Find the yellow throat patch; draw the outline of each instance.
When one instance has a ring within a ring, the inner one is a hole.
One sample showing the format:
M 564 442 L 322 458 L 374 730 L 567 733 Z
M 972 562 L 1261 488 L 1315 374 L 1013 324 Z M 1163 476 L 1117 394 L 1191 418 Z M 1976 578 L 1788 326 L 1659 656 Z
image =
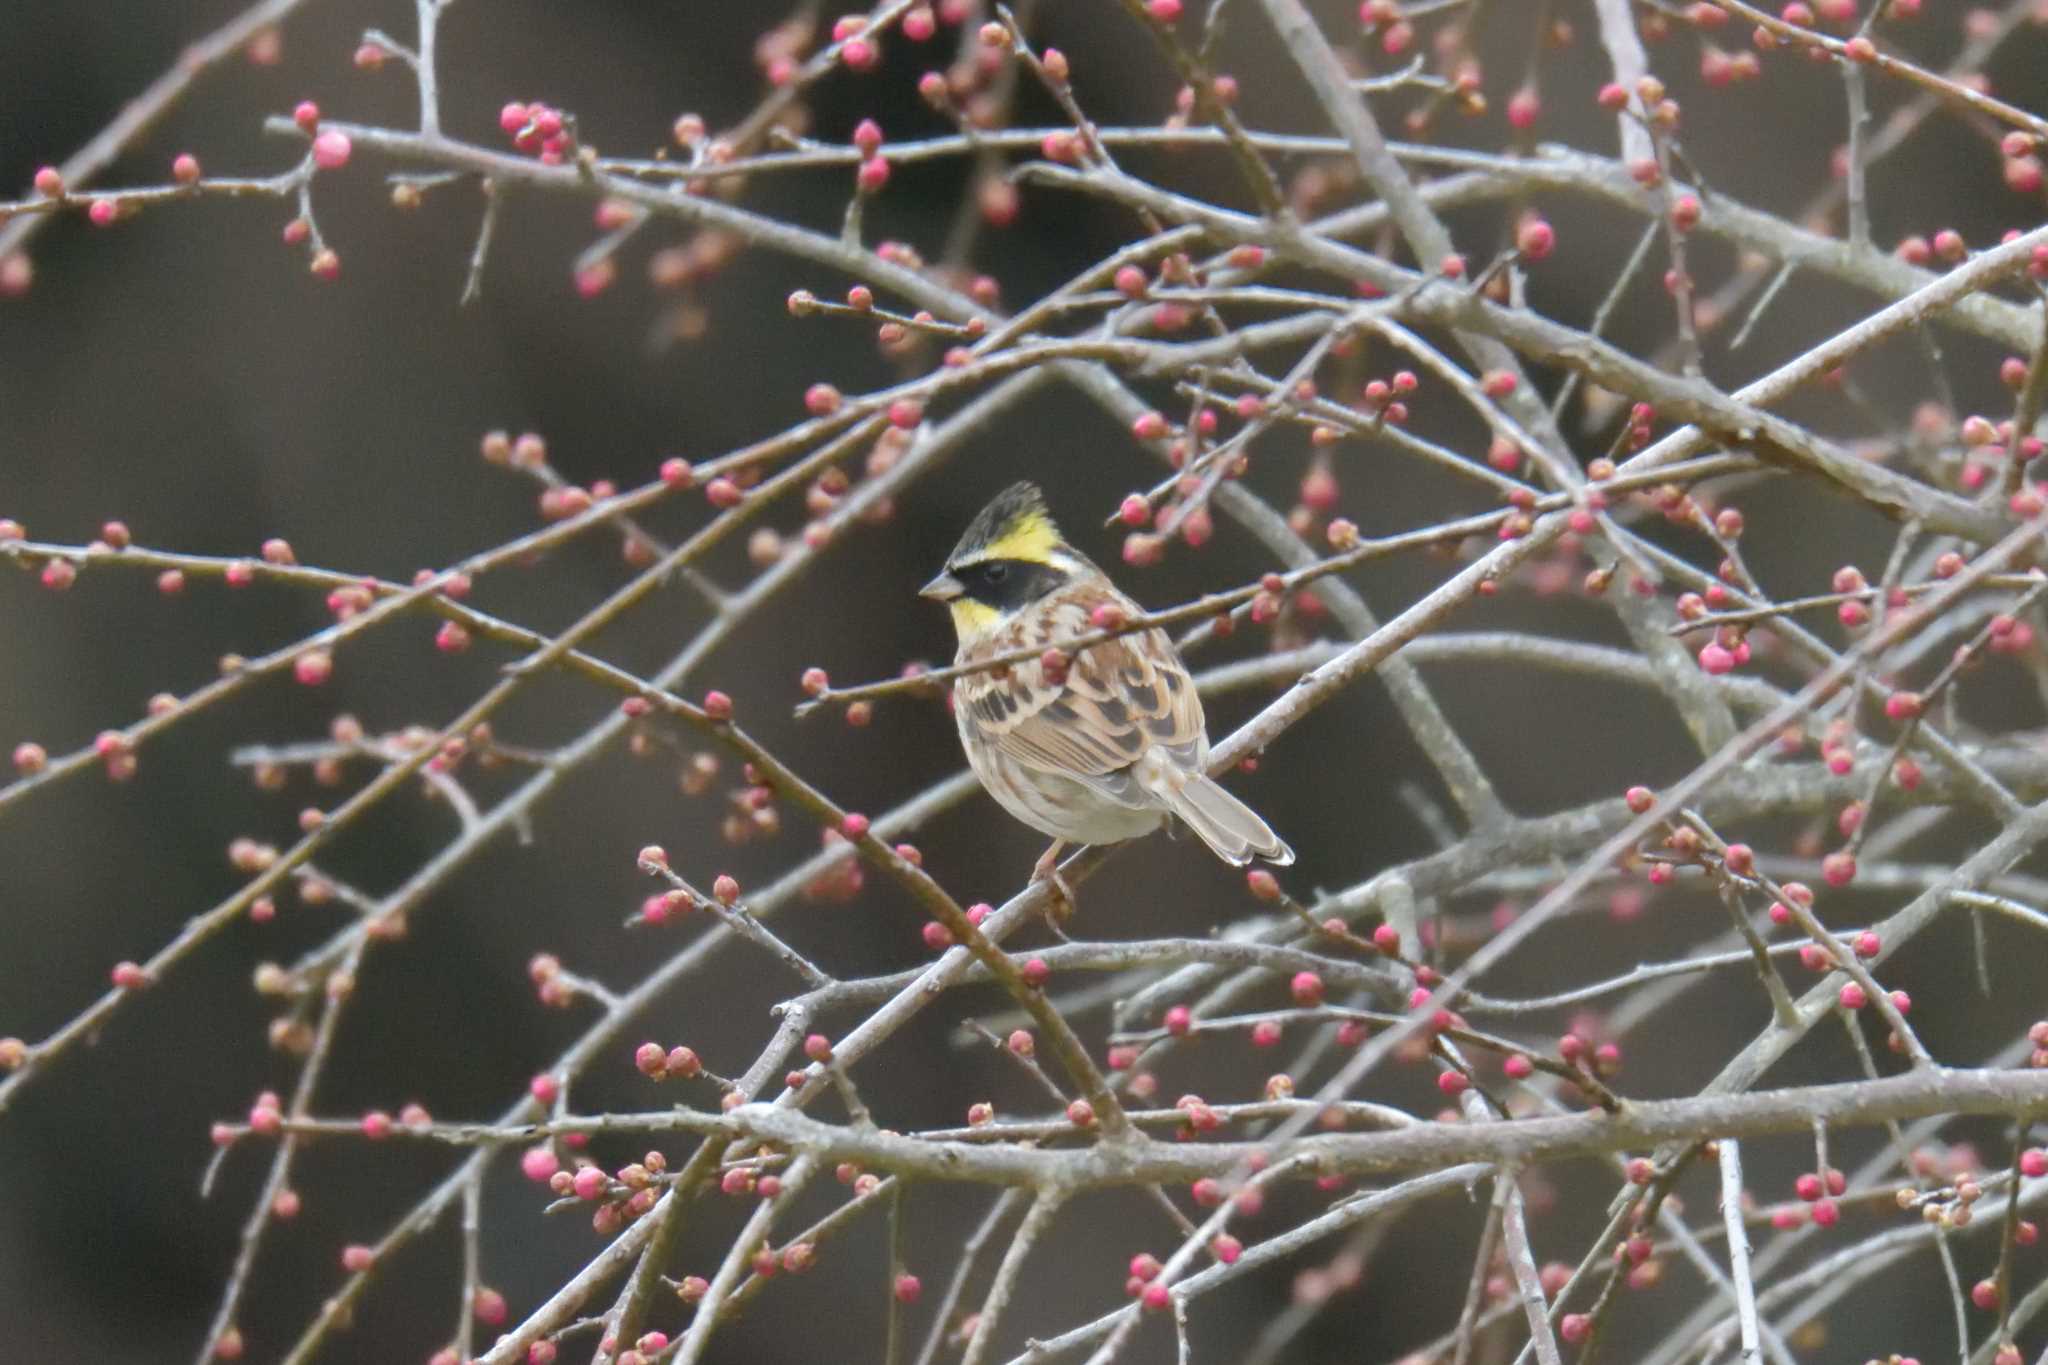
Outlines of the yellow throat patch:
M 994 607 L 963 597 L 952 600 L 948 604 L 957 635 L 963 640 L 971 639 L 992 628 L 1000 622 L 1002 616 Z

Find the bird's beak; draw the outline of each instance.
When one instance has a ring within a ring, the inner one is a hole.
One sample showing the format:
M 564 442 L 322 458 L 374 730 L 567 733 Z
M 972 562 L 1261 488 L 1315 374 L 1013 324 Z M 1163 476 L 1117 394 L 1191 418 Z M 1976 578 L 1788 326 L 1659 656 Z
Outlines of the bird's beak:
M 949 602 L 964 595 L 964 586 L 948 572 L 942 572 L 920 589 L 919 596 L 936 601 Z

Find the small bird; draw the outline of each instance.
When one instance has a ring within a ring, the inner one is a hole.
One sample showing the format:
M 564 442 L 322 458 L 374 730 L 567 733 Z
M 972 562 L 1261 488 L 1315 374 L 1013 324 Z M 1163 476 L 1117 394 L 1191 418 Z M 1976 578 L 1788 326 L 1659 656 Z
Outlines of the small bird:
M 1256 855 L 1278 865 L 1292 863 L 1294 854 L 1261 817 L 1205 775 L 1209 746 L 1202 706 L 1184 662 L 1168 636 L 1156 626 L 1089 646 L 1068 660 L 1031 658 L 957 677 L 952 685 L 955 719 L 969 764 L 987 791 L 1013 816 L 1056 840 L 1034 869 L 1033 881 L 1052 879 L 1065 896 L 1052 867 L 1065 843 L 1106 844 L 1139 837 L 1174 815 L 1225 861 L 1242 867 Z M 920 590 L 923 597 L 948 603 L 959 639 L 956 664 L 968 665 L 1023 649 L 1045 650 L 1095 630 L 1099 607 L 1126 621 L 1144 615 L 1087 557 L 1064 541 L 1035 485 L 1022 481 L 1004 490 L 973 519 L 937 577 Z

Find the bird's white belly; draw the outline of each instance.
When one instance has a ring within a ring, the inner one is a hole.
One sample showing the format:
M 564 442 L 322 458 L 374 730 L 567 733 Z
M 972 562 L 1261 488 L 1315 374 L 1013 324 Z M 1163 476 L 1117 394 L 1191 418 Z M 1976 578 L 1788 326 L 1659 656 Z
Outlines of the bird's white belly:
M 1052 837 L 1085 844 L 1114 843 L 1148 834 L 1162 825 L 1165 813 L 1156 808 L 1134 808 L 1114 801 L 1076 779 L 1027 767 L 988 746 L 962 745 L 977 776 L 1004 809 L 1025 824 Z

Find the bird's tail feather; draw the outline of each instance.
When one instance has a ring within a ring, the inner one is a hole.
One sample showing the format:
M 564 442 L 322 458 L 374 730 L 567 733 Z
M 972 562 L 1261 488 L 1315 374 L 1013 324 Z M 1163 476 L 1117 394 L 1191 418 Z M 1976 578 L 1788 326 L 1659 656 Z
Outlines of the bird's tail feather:
M 1216 855 L 1232 865 L 1243 866 L 1255 855 L 1279 866 L 1294 862 L 1294 853 L 1255 812 L 1205 775 L 1193 774 L 1175 788 L 1163 793 L 1174 815 L 1183 821 Z

